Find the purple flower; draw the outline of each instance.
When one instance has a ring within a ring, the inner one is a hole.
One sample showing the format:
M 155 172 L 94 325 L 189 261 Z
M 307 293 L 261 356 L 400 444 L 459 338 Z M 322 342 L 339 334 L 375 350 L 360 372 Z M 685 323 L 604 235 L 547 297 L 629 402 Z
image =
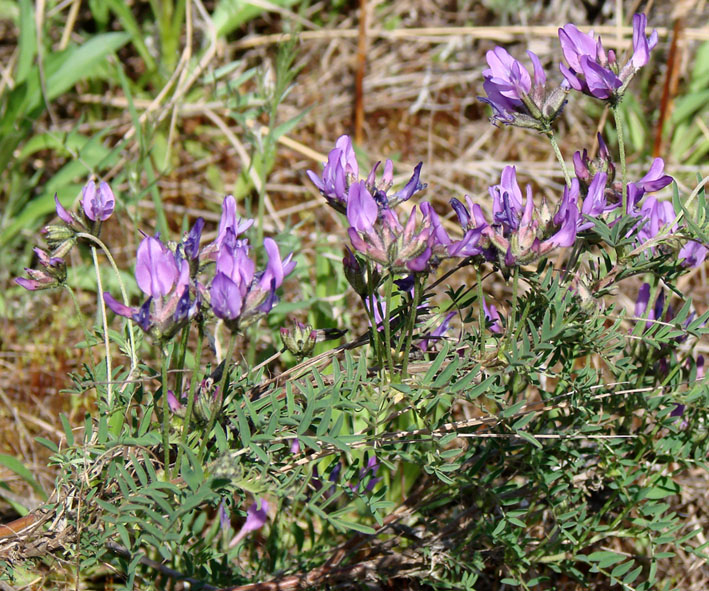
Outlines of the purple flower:
M 597 159 L 591 160 L 585 147 L 583 153 L 576 151 L 573 156 L 573 163 L 576 175 L 580 183 L 583 187 L 587 187 L 598 172 L 605 172 L 612 183 L 615 175 L 615 165 L 610 154 L 610 151 L 598 132 L 597 137 L 599 148 Z
M 182 242 L 182 251 L 188 260 L 196 260 L 199 254 L 199 247 L 202 233 L 205 223 L 203 218 L 199 217 L 194 224 Z
M 87 218 L 93 221 L 105 221 L 110 217 L 114 210 L 115 204 L 115 199 L 112 191 L 109 185 L 105 181 L 101 181 L 97 188 L 96 184 L 92 179 L 84 187 L 82 191 L 82 207 Z
M 336 140 L 336 147 L 330 151 L 327 162 L 324 166 L 322 177 L 318 177 L 312 170 L 305 171 L 309 178 L 327 200 L 329 204 L 339 211 L 344 213 L 346 208 L 348 187 L 358 179 L 359 170 L 351 140 L 346 134 Z
M 172 390 L 167 390 L 167 400 L 169 409 L 173 414 L 178 412 L 182 410 L 183 406 L 177 398 Z
M 366 188 L 364 181 L 359 181 L 350 187 L 347 203 L 347 218 L 350 226 L 360 232 L 367 232 L 371 230 L 377 219 L 378 211 L 377 203 Z
M 352 491 L 356 491 L 367 477 L 367 476 L 371 474 L 369 480 L 365 486 L 363 492 L 371 492 L 378 482 L 383 479 L 380 477 L 375 477 L 379 467 L 379 463 L 374 453 L 368 460 L 366 465 L 360 471 L 357 483 L 353 485 L 349 485 Z
M 237 534 L 231 541 L 229 545 L 230 549 L 235 546 L 249 533 L 258 530 L 266 523 L 267 519 L 268 504 L 265 499 L 260 499 L 251 505 L 247 510 L 246 520 Z
M 350 227 L 348 233 L 353 247 L 357 251 L 394 272 L 422 272 L 429 269 L 436 261 L 432 256 L 436 242 L 434 225 L 430 207 L 426 204 L 422 204 L 421 209 L 423 214 L 420 222 L 418 221 L 417 208 L 413 207 L 406 224 L 402 226 L 396 214 L 388 207 L 380 209 L 379 214 L 372 226 L 367 229 L 358 231 L 356 227 Z M 363 228 L 367 228 L 367 218 L 365 213 L 355 217 L 353 212 L 353 220 Z
M 301 448 L 300 443 L 298 438 L 294 438 L 291 443 L 290 450 L 291 454 L 297 454 L 299 453 Z
M 421 340 L 418 346 L 423 352 L 427 352 L 431 342 L 435 343 L 449 330 L 450 320 L 454 317 L 456 313 L 455 311 L 451 311 L 446 315 L 441 323 L 432 331 L 424 337 Z
M 479 99 L 493 107 L 494 114 L 491 121 L 525 127 L 545 130 L 560 111 L 564 103 L 567 86 L 561 87 L 548 94 L 546 90 L 546 77 L 537 56 L 531 51 L 527 52 L 533 64 L 533 81 L 526 69 L 503 48 L 498 46 L 493 50 L 487 52 L 486 57 L 489 68 L 483 71 L 484 80 L 483 87 L 488 97 Z
M 238 319 L 241 313 L 242 307 L 242 295 L 241 290 L 237 284 L 227 275 L 221 272 L 217 272 L 212 282 L 210 289 L 210 298 L 212 310 L 217 317 L 227 321 L 232 321 Z
M 15 278 L 15 282 L 22 287 L 30 291 L 46 289 L 57 287 L 63 284 L 67 277 L 66 264 L 63 258 L 59 257 L 51 256 L 42 249 L 35 247 L 34 250 L 40 264 L 45 270 L 25 268 L 25 272 L 29 275 L 30 279 L 19 277 Z
M 172 289 L 178 276 L 178 269 L 174 254 L 157 238 L 148 236 L 142 240 L 137 252 L 137 259 L 135 273 L 136 280 L 140 288 L 145 294 L 154 298 L 160 298 L 168 294 Z
M 669 175 L 663 174 L 664 168 L 664 163 L 663 159 L 658 157 L 654 159 L 651 167 L 644 177 L 635 183 L 637 187 L 641 189 L 645 193 L 654 192 L 660 190 L 673 182 L 673 178 Z
M 63 221 L 68 225 L 72 225 L 74 221 L 74 216 L 63 207 L 58 198 L 57 193 L 55 193 L 54 200 L 55 200 L 56 212 L 58 216 Z
M 647 313 L 646 328 L 650 328 L 655 320 L 662 320 L 665 300 L 664 291 L 660 289 L 653 307 L 648 310 L 650 295 L 650 285 L 644 282 L 639 289 L 635 305 L 634 314 L 637 319 L 641 318 Z M 669 320 L 667 313 L 664 320 Z
M 220 527 L 222 531 L 226 531 L 230 528 L 231 524 L 230 516 L 224 499 L 223 498 L 219 505 L 218 510 L 219 519 L 220 523 Z
M 244 232 L 253 225 L 254 220 L 237 218 L 236 211 L 236 202 L 233 195 L 228 195 L 223 199 L 222 210 L 222 214 L 220 218 L 216 239 L 210 244 L 205 247 L 200 254 L 200 259 L 205 260 L 215 260 L 220 250 L 230 231 L 235 238 Z
M 678 258 L 682 266 L 695 268 L 700 266 L 704 261 L 707 255 L 708 250 L 706 246 L 699 242 L 694 240 L 690 240 L 680 249 Z
M 211 303 L 215 314 L 224 320 L 233 333 L 258 320 L 262 315 L 269 312 L 277 300 L 275 293 L 285 277 L 292 272 L 296 265 L 292 258 L 292 253 L 282 260 L 276 243 L 270 238 L 264 239 L 264 246 L 269 258 L 266 269 L 260 273 L 255 274 L 255 262 L 248 256 L 249 248 L 246 241 L 236 239 L 233 229 L 229 227 L 217 256 L 216 273 L 211 285 L 210 292 Z
M 653 32 L 650 38 L 645 38 L 646 17 L 640 13 L 633 16 L 633 55 L 627 64 L 620 70 L 614 51 L 605 52 L 600 37 L 595 39 L 592 31 L 588 34 L 582 33 L 574 24 L 569 24 L 559 29 L 559 37 L 564 57 L 568 65 L 560 64 L 560 69 L 566 80 L 573 89 L 603 100 L 610 100 L 617 103 L 633 76 L 648 61 L 649 51 L 657 44 L 657 33 Z
M 604 172 L 598 172 L 594 176 L 582 205 L 581 212 L 582 216 L 597 217 L 608 211 L 607 201 L 605 195 L 605 191 L 608 175 Z M 592 227 L 593 223 L 580 217 L 579 220 L 578 231 L 582 231 Z
M 392 207 L 399 203 L 407 200 L 415 193 L 424 190 L 427 185 L 420 182 L 420 174 L 423 163 L 419 162 L 415 167 L 411 178 L 403 188 L 395 194 L 389 204 Z M 388 159 L 387 164 L 392 163 Z M 385 176 L 387 174 L 385 170 Z
M 654 196 L 650 196 L 645 201 L 641 207 L 638 215 L 646 219 L 639 231 L 637 237 L 638 243 L 641 244 L 655 237 L 662 229 L 671 224 L 669 231 L 674 232 L 677 228 L 675 221 L 677 217 L 672 203 L 668 201 L 658 201 Z
M 498 334 L 502 333 L 502 329 L 500 316 L 495 305 L 493 304 L 488 305 L 484 297 L 482 298 L 483 310 L 486 321 L 488 324 L 488 329 L 493 333 Z

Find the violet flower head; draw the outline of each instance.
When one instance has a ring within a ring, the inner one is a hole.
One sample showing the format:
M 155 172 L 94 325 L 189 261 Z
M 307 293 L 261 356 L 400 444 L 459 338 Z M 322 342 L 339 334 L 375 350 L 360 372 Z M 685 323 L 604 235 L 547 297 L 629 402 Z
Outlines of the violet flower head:
M 589 217 L 598 217 L 609 210 L 605 194 L 605 190 L 608 176 L 605 172 L 599 172 L 594 175 L 593 179 L 588 188 L 588 191 L 581 208 L 581 215 Z M 593 227 L 593 222 L 579 217 L 578 231 L 582 231 Z M 616 206 L 610 206 L 611 209 Z
M 65 282 L 67 275 L 66 264 L 63 258 L 59 257 L 51 256 L 43 250 L 36 247 L 34 251 L 43 270 L 39 269 L 35 269 L 25 268 L 25 272 L 29 275 L 29 279 L 20 277 L 15 278 L 15 282 L 22 287 L 30 291 L 42 290 L 60 286 Z
M 249 248 L 246 241 L 236 239 L 233 229 L 229 228 L 225 234 L 225 239 L 217 255 L 216 273 L 209 290 L 212 308 L 216 316 L 222 319 L 231 331 L 235 332 L 251 324 L 270 311 L 277 301 L 276 290 L 282 283 L 285 277 L 292 272 L 296 265 L 291 253 L 285 259 L 281 259 L 277 244 L 270 238 L 264 239 L 264 247 L 269 257 L 266 269 L 259 273 L 255 273 L 255 264 L 248 254 Z
M 602 172 L 607 173 L 609 185 L 615 179 L 615 166 L 609 150 L 600 133 L 597 133 L 598 148 L 598 157 L 594 159 L 590 158 L 585 147 L 582 153 L 578 151 L 573 154 L 573 163 L 576 176 L 583 188 L 588 186 L 597 173 Z
M 703 244 L 694 240 L 690 240 L 679 250 L 678 258 L 682 266 L 687 267 L 696 268 L 700 266 L 706 258 L 708 251 L 707 247 Z
M 617 62 L 614 51 L 605 52 L 600 37 L 595 39 L 592 31 L 588 34 L 581 32 L 574 24 L 568 24 L 559 29 L 559 38 L 566 64 L 560 64 L 560 69 L 567 82 L 573 89 L 602 100 L 607 100 L 616 105 L 635 73 L 647 63 L 650 50 L 657 44 L 657 34 L 655 30 L 649 38 L 645 37 L 646 18 L 644 14 L 636 14 L 633 18 L 633 56 L 621 70 Z
M 451 319 L 456 315 L 456 311 L 452 311 L 447 314 L 439 325 L 432 331 L 422 338 L 418 346 L 423 352 L 427 352 L 431 343 L 435 344 L 439 340 L 441 339 L 449 329 Z
M 495 305 L 491 304 L 488 305 L 484 297 L 482 302 L 484 315 L 490 331 L 495 334 L 502 334 L 502 329 L 500 316 Z
M 350 187 L 347 203 L 347 218 L 351 227 L 360 232 L 367 232 L 372 229 L 377 219 L 378 213 L 377 203 L 367 189 L 364 181 L 359 181 Z
M 217 317 L 227 321 L 233 321 L 238 319 L 241 313 L 243 296 L 239 287 L 229 276 L 221 272 L 217 272 L 212 282 L 210 289 L 210 299 L 212 310 Z
M 332 207 L 343 213 L 345 212 L 349 186 L 358 179 L 359 169 L 350 137 L 343 134 L 336 142 L 335 148 L 330 151 L 327 162 L 324 166 L 321 178 L 311 170 L 306 171 L 307 175 Z
M 174 254 L 156 237 L 147 236 L 141 242 L 138 248 L 135 275 L 138 285 L 145 294 L 154 298 L 160 298 L 168 294 L 172 289 L 178 277 L 178 269 Z
M 201 236 L 205 223 L 203 217 L 198 217 L 189 232 L 184 238 L 181 246 L 185 258 L 189 260 L 194 260 L 198 258 Z
M 115 206 L 115 200 L 114 195 L 109 185 L 105 181 L 101 181 L 97 187 L 95 182 L 92 180 L 86 184 L 82 190 L 82 207 L 86 217 L 92 221 L 106 221 L 113 213 Z
M 491 106 L 494 114 L 490 121 L 540 130 L 547 130 L 551 121 L 557 116 L 563 106 L 568 88 L 566 84 L 547 94 L 546 87 L 546 76 L 537 56 L 531 51 L 527 52 L 533 64 L 533 80 L 527 70 L 503 48 L 498 46 L 493 50 L 487 52 L 486 57 L 489 68 L 483 71 L 484 81 L 483 86 L 488 98 L 479 98 Z
M 260 499 L 251 505 L 247 510 L 246 520 L 239 531 L 229 544 L 230 549 L 235 546 L 249 533 L 258 530 L 266 523 L 267 519 L 268 504 L 265 499 Z

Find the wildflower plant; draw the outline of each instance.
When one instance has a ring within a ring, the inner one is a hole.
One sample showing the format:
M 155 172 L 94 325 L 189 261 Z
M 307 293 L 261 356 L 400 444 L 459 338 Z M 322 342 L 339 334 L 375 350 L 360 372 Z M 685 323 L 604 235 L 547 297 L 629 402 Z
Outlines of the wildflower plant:
M 213 588 L 333 588 L 381 581 L 390 587 L 406 577 L 435 588 L 556 588 L 563 580 L 649 591 L 662 583 L 657 565 L 681 552 L 707 558 L 696 531 L 670 506 L 682 469 L 706 466 L 709 395 L 697 343 L 706 336 L 709 313 L 677 287 L 679 278 L 705 263 L 709 232 L 709 212 L 702 183 L 683 196 L 658 158 L 639 179 L 629 176 L 620 128 L 617 147 L 598 137 L 598 158 L 589 157 L 589 147 L 558 144 L 554 125 L 582 94 L 616 108 L 658 40 L 654 32 L 648 38 L 644 14 L 633 18 L 633 50 L 623 67 L 599 39 L 569 24 L 558 31 L 564 61 L 546 70 L 531 51 L 532 73 L 501 46 L 488 52 L 483 84 L 494 122 L 519 126 L 548 137 L 559 164 L 560 189 L 544 193 L 512 165 L 502 166 L 499 180 L 485 191 L 458 196 L 444 209 L 427 192 L 424 167 L 418 163 L 405 183 L 395 186 L 393 160 L 375 164 L 363 177 L 350 136 L 337 137 L 320 170 L 306 172 L 310 183 L 341 219 L 342 265 L 339 269 L 361 306 L 362 326 L 325 327 L 296 319 L 279 330 L 284 347 L 251 363 L 244 350 L 261 336 L 273 344 L 269 323 L 282 316 L 277 301 L 308 278 L 306 253 L 282 249 L 259 222 L 240 216 L 245 204 L 230 195 L 223 200 L 219 224 L 213 229 L 200 217 L 179 240 L 145 231 L 135 254 L 134 275 L 140 299 L 103 289 L 96 262 L 108 381 L 121 386 L 102 390 L 96 416 L 88 416 L 82 436 L 67 427 L 65 448 L 45 441 L 61 471 L 56 496 L 44 510 L 65 525 L 66 551 L 83 572 L 106 562 L 125 576 L 123 588 L 161 576 Z M 68 250 L 82 240 L 114 260 L 98 235 L 119 203 L 106 183 L 89 183 L 81 195 L 83 218 L 56 203 L 60 223 L 47 229 L 48 248 L 35 250 L 40 267 L 16 282 L 29 290 L 66 286 Z M 115 348 L 128 354 L 129 369 L 109 365 Z M 638 299 L 628 307 L 617 294 L 628 285 Z M 94 367 L 87 378 L 77 377 L 77 388 L 99 381 Z M 349 341 L 319 347 L 323 341 L 341 339 L 350 328 Z M 124 332 L 107 328 L 123 320 Z

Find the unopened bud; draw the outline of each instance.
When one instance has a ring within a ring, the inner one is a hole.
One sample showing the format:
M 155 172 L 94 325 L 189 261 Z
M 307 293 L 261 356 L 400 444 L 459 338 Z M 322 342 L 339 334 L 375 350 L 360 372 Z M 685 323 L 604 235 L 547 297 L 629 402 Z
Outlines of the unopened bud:
M 291 330 L 285 327 L 280 328 L 281 337 L 285 346 L 291 353 L 297 357 L 302 358 L 311 354 L 317 341 L 317 333 L 310 325 L 306 325 L 296 321 L 294 326 Z

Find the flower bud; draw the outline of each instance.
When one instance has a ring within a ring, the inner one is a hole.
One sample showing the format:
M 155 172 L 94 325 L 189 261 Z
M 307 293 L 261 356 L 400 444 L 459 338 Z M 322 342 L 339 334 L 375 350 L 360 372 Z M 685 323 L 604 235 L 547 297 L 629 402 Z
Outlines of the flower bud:
M 281 337 L 286 348 L 294 355 L 300 359 L 311 354 L 317 341 L 317 332 L 310 326 L 296 321 L 292 330 L 285 327 L 280 328 Z

